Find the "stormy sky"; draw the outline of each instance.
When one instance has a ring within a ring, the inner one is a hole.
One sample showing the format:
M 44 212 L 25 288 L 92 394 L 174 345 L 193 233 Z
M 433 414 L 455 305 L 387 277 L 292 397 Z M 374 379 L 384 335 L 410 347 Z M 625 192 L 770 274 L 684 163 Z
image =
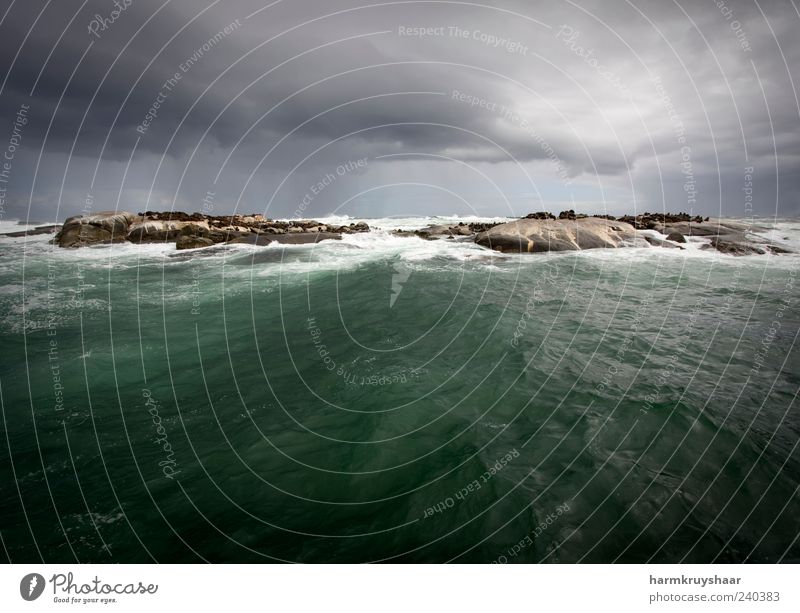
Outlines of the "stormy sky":
M 428 214 L 517 215 L 539 210 L 616 214 L 649 211 L 684 211 L 705 215 L 772 217 L 800 214 L 800 109 L 796 80 L 800 63 L 800 14 L 796 0 L 495 1 L 239 0 L 6 0 L 0 3 L 0 146 L 4 157 L 0 182 L 3 219 L 58 220 L 83 210 L 175 210 L 211 213 L 259 212 L 271 217 L 310 217 L 334 214 L 374 217 Z

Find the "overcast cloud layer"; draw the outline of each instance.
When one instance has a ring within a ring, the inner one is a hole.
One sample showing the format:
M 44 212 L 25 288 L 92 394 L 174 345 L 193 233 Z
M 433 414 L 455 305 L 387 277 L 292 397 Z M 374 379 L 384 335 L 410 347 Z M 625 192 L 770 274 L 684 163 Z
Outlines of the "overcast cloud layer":
M 800 14 L 793 0 L 768 2 L 722 0 L 605 2 L 525 1 L 472 2 L 329 0 L 116 0 L 74 0 L 29 0 L 0 3 L 1 146 L 5 160 L 0 185 L 3 219 L 59 220 L 82 210 L 261 212 L 273 217 L 343 214 L 358 216 L 437 214 L 516 215 L 538 210 L 622 213 L 660 210 L 770 218 L 800 214 L 800 108 L 795 81 L 800 60 Z

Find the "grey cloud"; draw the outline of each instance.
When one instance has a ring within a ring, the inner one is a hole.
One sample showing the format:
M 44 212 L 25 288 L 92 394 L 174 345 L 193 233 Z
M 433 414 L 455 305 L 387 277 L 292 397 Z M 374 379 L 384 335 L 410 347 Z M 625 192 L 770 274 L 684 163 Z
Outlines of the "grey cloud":
M 110 16 L 114 0 L 91 0 L 66 28 L 81 2 L 52 2 L 30 30 L 45 2 L 14 3 L 0 29 L 5 71 L 19 51 L 0 98 L 0 110 L 9 134 L 20 103 L 32 106 L 6 202 L 6 216 L 45 218 L 61 200 L 59 215 L 79 210 L 87 191 L 94 190 L 99 208 L 114 208 L 125 168 L 136 144 L 119 205 L 131 209 L 156 208 L 196 208 L 227 157 L 218 185 L 218 207 L 263 210 L 269 200 L 271 215 L 291 215 L 311 182 L 346 159 L 370 158 L 368 170 L 339 183 L 304 211 L 308 216 L 328 213 L 355 193 L 391 182 L 428 182 L 472 197 L 482 193 L 481 211 L 501 210 L 483 177 L 457 162 L 435 161 L 435 156 L 449 156 L 475 166 L 502 185 L 518 214 L 536 207 L 530 178 L 550 202 L 603 201 L 600 185 L 620 196 L 613 206 L 743 215 L 739 198 L 743 168 L 755 165 L 761 215 L 799 213 L 800 114 L 792 86 L 800 51 L 794 32 L 800 19 L 790 4 L 729 1 L 688 4 L 650 1 L 634 5 L 594 1 L 571 4 L 506 0 L 483 7 L 467 3 L 405 2 L 375 6 L 353 0 L 280 2 L 246 19 L 268 3 L 246 0 L 152 2 L 135 0 L 97 37 L 87 31 L 94 15 Z M 393 188 L 380 203 L 381 214 L 407 208 L 412 198 Z M 686 147 L 698 193 L 694 201 L 686 197 Z M 419 212 L 452 212 L 448 203 L 428 199 Z M 161 93 L 163 99 L 147 131 L 137 131 Z M 426 37 L 400 35 L 400 28 L 433 28 Z M 165 81 L 177 72 L 180 81 L 165 93 Z M 238 24 L 224 37 L 216 34 L 238 19 Z M 454 90 L 471 97 L 468 103 L 453 97 Z M 246 183 L 262 157 L 274 147 L 270 155 Z M 32 183 L 40 149 L 43 159 Z M 97 182 L 89 185 L 98 165 Z

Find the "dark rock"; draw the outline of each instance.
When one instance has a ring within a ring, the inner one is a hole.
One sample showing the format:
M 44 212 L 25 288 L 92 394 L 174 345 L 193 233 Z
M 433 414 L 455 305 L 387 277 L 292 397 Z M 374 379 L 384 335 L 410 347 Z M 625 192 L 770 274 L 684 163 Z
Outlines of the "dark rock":
M 220 243 L 224 243 L 230 240 L 230 236 L 225 233 L 214 230 L 211 230 L 207 238 L 211 240 L 216 244 Z
M 345 226 L 328 226 L 327 231 L 335 233 L 343 233 L 348 234 L 355 233 L 366 232 L 370 231 L 369 225 L 364 222 L 359 222 L 357 223 L 351 223 Z
M 251 234 L 247 236 L 242 236 L 229 241 L 229 244 L 247 244 L 257 246 L 266 246 L 273 242 L 274 238 L 269 238 L 264 235 Z
M 687 243 L 686 239 L 681 233 L 673 231 L 667 235 L 666 240 L 673 241 L 679 243 Z
M 186 222 L 179 230 L 179 236 L 186 236 L 207 237 L 211 234 L 211 230 L 207 222 L 200 220 L 202 221 L 192 221 Z
M 755 255 L 762 255 L 766 253 L 764 249 L 746 240 L 743 235 L 730 235 L 726 236 L 719 236 L 711 238 L 709 245 L 705 245 L 700 249 L 708 249 L 713 248 L 722 253 L 736 256 Z
M 683 249 L 683 247 L 674 244 L 668 241 L 655 237 L 649 235 L 643 234 L 642 237 L 651 245 L 657 247 L 668 248 L 672 248 Z
M 664 230 L 667 234 L 678 233 L 687 236 L 718 236 L 720 233 L 725 234 L 730 232 L 731 228 L 725 227 L 715 224 L 704 224 L 700 225 L 691 223 L 679 222 L 666 224 Z
M 461 222 L 454 225 L 434 225 L 414 231 L 405 231 L 395 230 L 394 234 L 398 236 L 416 236 L 428 240 L 433 240 L 439 238 L 449 238 L 470 236 L 487 230 L 502 223 L 483 223 L 479 222 L 473 223 L 467 223 Z
M 453 231 L 450 226 L 444 225 L 433 225 L 422 229 L 415 231 L 415 235 L 425 239 L 433 239 L 439 237 L 453 236 Z
M 684 223 L 690 223 L 699 224 L 704 221 L 702 217 L 698 216 L 693 217 L 686 213 L 681 212 L 676 214 L 672 213 L 652 213 L 647 212 L 634 216 L 627 215 L 618 218 L 618 220 L 628 223 L 639 229 L 654 229 L 660 231 L 669 224 Z M 685 235 L 689 232 L 683 232 Z
M 670 222 L 665 225 L 664 232 L 668 234 L 673 232 L 677 232 L 687 236 L 714 236 L 734 234 L 743 234 L 747 232 L 767 230 L 764 228 L 743 222 L 726 219 L 713 219 L 709 222 L 697 223 L 695 221 L 687 222 Z
M 484 232 L 492 228 L 503 224 L 505 222 L 472 222 L 468 224 L 468 226 L 471 232 L 475 233 Z
M 176 247 L 178 250 L 189 249 L 193 249 L 211 246 L 215 244 L 210 238 L 199 236 L 179 235 L 176 241 Z
M 73 248 L 96 244 L 112 243 L 115 238 L 110 231 L 95 225 L 87 224 L 71 224 L 61 230 L 54 239 L 54 242 L 61 247 L 69 248 Z M 125 241 L 124 235 L 116 237 L 117 240 Z

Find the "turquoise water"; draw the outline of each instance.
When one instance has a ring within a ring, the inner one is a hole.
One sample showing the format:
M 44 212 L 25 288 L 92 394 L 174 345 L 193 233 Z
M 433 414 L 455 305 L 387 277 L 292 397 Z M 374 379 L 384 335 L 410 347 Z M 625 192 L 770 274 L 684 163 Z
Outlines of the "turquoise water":
M 76 251 L 54 250 L 44 239 L 0 244 L 2 443 L 0 451 L 0 531 L 5 559 L 15 562 L 265 562 L 269 561 L 530 562 L 711 562 L 800 560 L 798 420 L 798 256 L 734 258 L 705 252 L 634 249 L 518 257 L 494 255 L 471 244 L 396 238 L 376 233 L 315 246 L 215 249 L 177 253 L 172 246 L 118 246 Z

